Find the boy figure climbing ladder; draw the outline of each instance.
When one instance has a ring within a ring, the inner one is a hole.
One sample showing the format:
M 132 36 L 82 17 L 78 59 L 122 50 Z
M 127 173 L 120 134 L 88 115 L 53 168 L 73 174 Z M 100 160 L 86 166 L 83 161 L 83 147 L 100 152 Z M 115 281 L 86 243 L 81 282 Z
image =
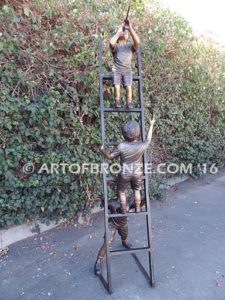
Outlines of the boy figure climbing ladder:
M 110 48 L 113 55 L 113 60 L 114 64 L 113 69 L 113 77 L 114 91 L 115 105 L 116 109 L 121 107 L 120 100 L 120 88 L 121 82 L 126 89 L 126 108 L 133 108 L 132 97 L 132 67 L 131 69 L 132 54 L 136 51 L 140 44 L 140 41 L 138 36 L 135 32 L 129 20 L 126 20 L 126 24 L 124 23 L 122 24 L 115 35 L 111 38 L 110 43 Z M 128 44 L 127 41 L 129 37 L 129 32 L 133 40 L 133 44 Z
M 147 149 L 150 144 L 152 137 L 153 128 L 155 121 L 154 117 L 152 120 L 150 118 L 150 127 L 147 135 L 147 139 L 143 141 L 138 140 L 140 135 L 140 127 L 138 122 L 134 121 L 129 121 L 123 126 L 122 131 L 123 136 L 126 141 L 119 143 L 118 147 L 111 153 L 105 150 L 103 145 L 100 146 L 100 150 L 106 159 L 112 160 L 116 158 L 116 157 L 120 157 L 121 164 L 122 168 L 118 178 L 117 185 L 117 192 L 120 204 L 121 212 L 125 214 L 127 209 L 126 208 L 126 193 L 129 183 L 134 193 L 135 208 L 136 212 L 140 212 L 141 194 L 140 192 L 142 183 L 142 175 L 143 173 L 140 167 L 143 154 Z

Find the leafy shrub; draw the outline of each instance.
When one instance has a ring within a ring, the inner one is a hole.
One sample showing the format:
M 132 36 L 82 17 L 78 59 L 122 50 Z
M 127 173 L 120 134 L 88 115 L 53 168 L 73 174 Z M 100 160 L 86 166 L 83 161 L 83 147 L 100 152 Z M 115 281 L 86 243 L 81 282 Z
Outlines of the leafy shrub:
M 89 209 L 96 201 L 100 201 L 102 196 L 101 175 L 91 175 L 89 171 L 84 174 L 49 174 L 36 172 L 42 164 L 63 163 L 101 162 L 100 155 L 95 146 L 100 143 L 100 125 L 98 79 L 98 36 L 104 40 L 104 70 L 109 73 L 112 61 L 108 48 L 108 41 L 123 18 L 129 1 L 90 0 L 86 1 L 50 0 L 22 1 L 8 0 L 0 8 L 0 24 L 1 28 L 0 53 L 1 66 L 0 113 L 0 181 L 0 226 L 22 223 L 26 219 L 56 220 L 62 217 L 68 217 L 80 210 Z M 199 163 L 220 164 L 224 163 L 224 144 L 225 120 L 224 116 L 225 68 L 225 56 L 223 52 L 197 41 L 187 23 L 181 18 L 162 8 L 153 1 L 147 5 L 143 0 L 132 0 L 131 18 L 142 42 L 143 85 L 146 111 L 146 119 L 153 110 L 157 118 L 153 147 L 153 164 L 162 162 L 193 163 L 197 175 Z M 108 140 L 114 140 L 120 133 L 120 126 L 127 117 L 123 115 L 118 121 L 116 115 L 111 115 L 108 119 Z M 107 104 L 112 103 L 112 86 L 106 83 L 104 93 Z M 32 174 L 24 174 L 23 167 L 28 161 L 36 167 Z

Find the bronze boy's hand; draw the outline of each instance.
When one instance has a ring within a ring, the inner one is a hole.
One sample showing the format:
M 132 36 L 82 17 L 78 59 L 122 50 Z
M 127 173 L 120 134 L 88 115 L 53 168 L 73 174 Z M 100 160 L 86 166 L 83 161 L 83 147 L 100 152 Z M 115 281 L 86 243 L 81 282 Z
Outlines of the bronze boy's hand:
M 152 119 L 150 117 L 149 120 L 150 125 L 149 130 L 147 136 L 147 138 L 150 144 L 152 138 L 153 128 L 155 122 L 154 113 Z
M 125 29 L 127 29 L 130 33 L 130 31 L 132 28 L 132 27 L 131 23 L 129 19 L 127 19 L 125 23 L 124 21 L 124 25 Z
M 103 145 L 99 145 L 99 150 L 103 150 L 104 148 L 104 146 Z
M 129 20 L 127 19 L 128 20 L 124 20 L 123 27 L 123 32 L 125 32 L 125 30 L 129 31 L 129 33 L 131 29 L 131 25 Z
M 153 126 L 155 122 L 155 119 L 154 114 L 152 120 L 150 117 L 149 120 L 150 126 Z

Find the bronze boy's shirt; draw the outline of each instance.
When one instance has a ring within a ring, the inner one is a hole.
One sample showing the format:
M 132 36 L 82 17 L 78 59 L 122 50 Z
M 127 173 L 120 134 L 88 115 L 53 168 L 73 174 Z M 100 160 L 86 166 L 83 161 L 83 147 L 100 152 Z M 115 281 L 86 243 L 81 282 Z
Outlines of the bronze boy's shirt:
M 130 71 L 131 69 L 132 54 L 135 52 L 135 49 L 133 45 L 131 44 L 119 45 L 121 44 L 116 44 L 113 50 L 112 50 L 114 61 L 114 68 L 116 71 L 125 72 Z
M 145 141 L 126 142 L 122 142 L 118 145 L 117 149 L 111 154 L 112 159 L 117 157 L 120 156 L 121 164 L 123 172 L 122 173 L 126 175 L 141 175 L 142 173 L 141 169 L 142 163 L 142 157 L 144 153 L 147 149 L 150 143 L 150 141 L 146 139 Z

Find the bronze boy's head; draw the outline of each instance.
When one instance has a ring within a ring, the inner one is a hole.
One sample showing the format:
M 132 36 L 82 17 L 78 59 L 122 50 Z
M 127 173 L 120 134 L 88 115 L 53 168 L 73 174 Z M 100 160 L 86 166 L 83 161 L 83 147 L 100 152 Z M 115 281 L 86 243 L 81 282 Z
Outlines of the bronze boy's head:
M 134 121 L 127 121 L 129 122 L 125 123 L 122 129 L 122 133 L 125 140 L 129 141 L 133 141 L 139 138 L 140 134 L 140 126 L 138 122 Z
M 129 32 L 126 28 L 123 32 L 122 31 L 118 40 L 119 41 L 126 41 L 126 43 L 129 37 Z

